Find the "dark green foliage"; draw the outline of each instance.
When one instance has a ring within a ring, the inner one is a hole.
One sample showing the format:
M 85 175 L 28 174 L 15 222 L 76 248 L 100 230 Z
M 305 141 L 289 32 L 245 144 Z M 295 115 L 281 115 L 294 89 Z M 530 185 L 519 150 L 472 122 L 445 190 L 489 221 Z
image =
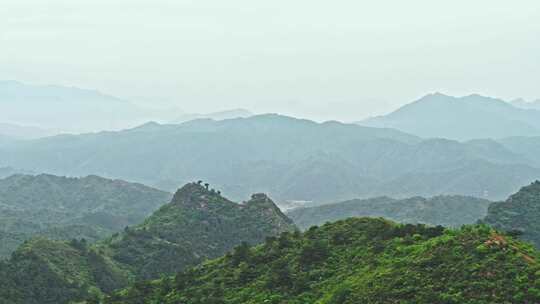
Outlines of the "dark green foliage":
M 79 301 L 89 298 L 94 300 L 100 293 L 96 288 L 101 288 L 108 291 L 127 285 L 127 283 L 121 270 L 114 265 L 97 256 L 93 249 L 89 249 L 82 242 L 62 242 L 43 239 L 34 239 L 23 244 L 13 255 L 8 263 L 0 264 L 0 303 L 24 304 L 67 303 L 74 300 Z
M 498 233 L 487 226 L 465 226 L 457 230 L 448 230 L 420 225 L 400 225 L 381 219 L 356 218 L 344 220 L 314 228 L 297 237 L 292 234 L 284 234 L 279 238 L 282 242 L 272 239 L 250 250 L 249 259 L 237 265 L 231 262 L 230 256 L 210 261 L 177 275 L 172 288 L 162 286 L 171 284 L 162 279 L 150 282 L 143 290 L 135 286 L 115 293 L 106 299 L 105 304 L 159 303 L 164 304 L 204 304 L 208 303 L 239 304 L 271 303 L 280 304 L 305 304 L 408 303 L 481 304 L 506 303 L 540 303 L 540 254 L 530 246 Z M 336 243 L 336 235 L 344 232 L 348 235 Z
M 294 230 L 294 225 L 276 206 L 265 194 L 254 195 L 251 200 L 242 204 L 235 203 L 197 183 L 191 183 L 176 192 L 171 203 L 162 207 L 151 216 L 141 225 L 130 229 L 125 233 L 98 246 L 105 246 L 104 250 L 108 256 L 129 268 L 140 279 L 158 278 L 162 274 L 173 273 L 209 258 L 215 258 L 224 254 L 239 244 L 246 242 L 240 249 L 247 248 L 247 244 L 259 244 L 268 236 L 276 235 L 284 231 Z M 243 259 L 247 257 L 238 257 Z
M 69 178 L 50 175 L 15 175 L 5 179 L 0 179 L 0 246 L 0 257 L 7 257 L 23 240 L 38 236 L 61 240 L 79 239 L 83 238 L 90 242 L 103 239 L 120 230 L 125 226 L 140 223 L 150 214 L 170 199 L 171 194 L 138 184 L 92 176 L 81 178 Z
M 540 181 L 537 181 L 526 187 L 523 187 L 520 191 L 513 195 L 507 201 L 493 203 L 488 210 L 488 214 L 484 220 L 484 222 L 497 228 L 508 232 L 519 237 L 534 243 L 537 248 L 540 248 Z
M 460 196 L 438 196 L 428 199 L 420 197 L 415 197 L 407 199 L 394 199 L 386 197 L 381 197 L 362 200 L 354 200 L 338 203 L 306 208 L 301 208 L 289 211 L 287 214 L 301 229 L 306 229 L 314 225 L 318 225 L 350 217 L 360 217 L 364 216 L 375 217 L 384 217 L 395 221 L 407 223 L 423 223 L 433 225 L 440 225 L 452 227 L 458 227 L 465 224 L 471 224 L 475 223 L 486 215 L 488 206 L 491 202 L 487 200 L 470 197 Z
M 304 266 L 308 266 L 318 262 L 320 262 L 327 258 L 329 253 L 329 249 L 326 241 L 316 240 L 308 240 L 303 246 L 300 252 L 299 257 L 299 261 L 300 265 Z
M 229 263 L 238 268 L 238 272 L 230 275 L 244 281 L 249 281 L 255 274 L 251 268 L 251 245 L 263 242 L 265 238 L 296 229 L 292 223 L 266 195 L 256 194 L 250 201 L 240 204 L 232 202 L 196 183 L 191 183 L 177 191 L 170 203 L 162 207 L 141 224 L 125 228 L 123 233 L 119 233 L 109 239 L 92 244 L 84 240 L 58 241 L 35 239 L 24 243 L 6 264 L 1 264 L 0 281 L 10 288 L 0 289 L 0 300 L 12 304 L 60 304 L 87 299 L 94 302 L 104 294 L 125 286 L 129 283 L 137 282 L 136 287 L 128 296 L 135 301 L 154 287 L 145 279 L 155 279 L 181 271 L 206 259 L 221 256 L 238 245 L 231 255 Z M 186 275 L 178 274 L 175 279 L 163 279 L 159 293 L 164 295 L 174 288 L 191 285 L 192 270 L 187 270 Z M 213 303 L 219 303 L 221 286 L 210 286 L 206 292 L 212 297 L 200 296 Z
M 246 242 L 242 242 L 242 244 L 234 248 L 234 249 L 231 256 L 231 261 L 233 265 L 238 266 L 240 263 L 249 261 L 250 254 L 250 250 L 249 246 Z

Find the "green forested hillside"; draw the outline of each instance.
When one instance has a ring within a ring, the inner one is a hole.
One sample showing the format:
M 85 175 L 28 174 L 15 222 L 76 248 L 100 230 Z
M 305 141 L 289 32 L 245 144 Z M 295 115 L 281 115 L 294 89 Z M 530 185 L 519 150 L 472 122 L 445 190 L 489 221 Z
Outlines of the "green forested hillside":
M 510 231 L 521 236 L 524 239 L 533 242 L 540 249 L 540 181 L 536 181 L 530 185 L 522 188 L 520 191 L 513 195 L 507 200 L 503 202 L 498 202 L 491 204 L 484 222 L 497 228 L 506 231 Z
M 53 239 L 66 240 L 83 238 L 91 242 L 108 237 L 114 233 L 122 230 L 125 226 L 139 224 L 150 214 L 170 199 L 171 194 L 139 184 L 107 179 L 95 176 L 90 176 L 82 178 L 69 178 L 43 174 L 41 175 L 13 175 L 0 181 L 0 257 L 4 257 L 10 254 L 22 240 L 37 236 L 43 236 Z
M 407 223 L 421 223 L 433 225 L 440 225 L 454 227 L 458 227 L 465 224 L 471 224 L 475 223 L 486 215 L 488 206 L 491 202 L 487 200 L 470 197 L 460 196 L 439 196 L 431 198 L 415 197 L 405 199 L 395 199 L 387 197 L 381 197 L 362 200 L 358 199 L 344 202 L 312 207 L 295 209 L 286 213 L 291 218 L 299 228 L 306 229 L 314 225 L 320 225 L 326 222 L 330 222 L 351 217 L 384 217 L 398 222 Z
M 254 244 L 263 242 L 265 238 L 296 229 L 292 223 L 265 194 L 254 194 L 252 199 L 241 204 L 233 203 L 214 190 L 197 183 L 191 183 L 178 190 L 169 204 L 163 206 L 139 225 L 130 227 L 108 239 L 92 244 L 82 241 L 56 241 L 40 238 L 27 241 L 15 251 L 10 259 L 0 264 L 0 297 L 0 304 L 60 304 L 94 298 L 120 287 L 125 287 L 127 283 L 147 279 L 156 279 L 163 275 L 169 275 L 210 258 L 215 258 L 224 254 L 235 246 L 243 242 Z
M 72 300 L 79 301 L 85 299 L 98 298 L 102 292 L 110 292 L 117 288 L 125 286 L 128 282 L 129 274 L 122 270 L 114 263 L 84 242 L 78 241 L 53 241 L 41 238 L 37 238 L 26 242 L 17 249 L 9 260 L 0 262 L 0 304 L 25 304 L 68 303 Z
M 213 190 L 208 190 L 203 186 L 192 182 L 176 192 L 171 202 L 158 210 L 141 225 L 128 229 L 123 233 L 97 245 L 106 255 L 129 269 L 138 279 L 156 278 L 163 274 L 171 273 L 197 263 L 208 258 L 213 258 L 223 255 L 235 245 L 244 242 L 251 244 L 256 244 L 264 240 L 266 236 L 279 234 L 280 232 L 293 230 L 294 226 L 288 218 L 284 216 L 274 203 L 264 194 L 253 195 L 252 199 L 242 204 L 238 204 L 228 200 L 219 193 Z
M 155 281 L 138 283 L 109 297 L 106 304 L 158 303 L 163 304 L 238 304 L 247 303 L 302 304 L 411 303 L 483 304 L 504 303 L 540 303 L 540 278 L 539 253 L 530 246 L 498 233 L 487 226 L 465 226 L 458 230 L 446 230 L 441 227 L 428 227 L 421 225 L 400 225 L 381 219 L 353 218 L 312 228 L 304 233 L 284 233 L 278 238 L 268 238 L 264 244 L 256 247 L 240 246 L 226 256 L 177 274 L 176 276 Z

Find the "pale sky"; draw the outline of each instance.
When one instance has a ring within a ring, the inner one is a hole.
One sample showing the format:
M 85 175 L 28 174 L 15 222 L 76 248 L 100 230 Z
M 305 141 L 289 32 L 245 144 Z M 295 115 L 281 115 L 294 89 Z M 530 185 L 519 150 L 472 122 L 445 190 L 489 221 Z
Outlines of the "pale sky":
M 0 79 L 39 84 L 55 84 L 97 89 L 105 93 L 143 103 L 178 107 L 189 112 L 205 112 L 244 107 L 255 112 L 276 112 L 320 120 L 333 119 L 351 121 L 387 112 L 430 92 L 440 91 L 452 95 L 482 94 L 507 99 L 520 98 L 540 99 L 540 0 L 462 0 L 446 1 L 420 0 L 400 1 L 238 0 L 130 0 L 0 0 Z

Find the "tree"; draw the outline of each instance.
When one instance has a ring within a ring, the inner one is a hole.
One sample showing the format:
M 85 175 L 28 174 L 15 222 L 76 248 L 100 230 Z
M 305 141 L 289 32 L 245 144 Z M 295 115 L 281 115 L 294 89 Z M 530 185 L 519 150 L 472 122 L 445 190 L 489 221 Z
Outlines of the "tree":
M 250 249 L 249 245 L 245 242 L 242 242 L 239 246 L 235 247 L 231 256 L 233 265 L 238 266 L 241 262 L 245 262 L 249 260 L 250 253 Z
M 255 275 L 254 271 L 253 270 L 249 265 L 249 264 L 245 262 L 241 262 L 238 266 L 238 267 L 235 271 L 235 277 L 237 281 L 241 284 L 244 284 L 250 281 Z
M 267 285 L 271 289 L 283 287 L 288 287 L 293 286 L 293 282 L 289 268 L 288 261 L 284 259 L 279 259 L 271 264 L 268 276 Z
M 300 264 L 304 265 L 304 266 L 321 261 L 327 258 L 329 254 L 329 250 L 327 244 L 319 240 L 313 241 L 307 241 L 302 248 L 299 259 Z

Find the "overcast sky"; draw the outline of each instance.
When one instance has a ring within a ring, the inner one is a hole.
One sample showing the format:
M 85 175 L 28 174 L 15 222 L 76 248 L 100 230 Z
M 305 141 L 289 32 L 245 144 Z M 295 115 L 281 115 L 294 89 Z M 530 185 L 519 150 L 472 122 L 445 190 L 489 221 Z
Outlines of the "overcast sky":
M 0 78 L 38 84 L 57 84 L 97 89 L 106 93 L 148 104 L 173 105 L 189 112 L 207 112 L 241 107 L 257 112 L 275 112 L 317 119 L 357 120 L 372 115 L 384 113 L 428 93 L 438 91 L 454 95 L 477 93 L 508 99 L 523 97 L 527 99 L 540 99 L 540 0 L 473 0 L 436 1 L 430 0 L 393 1 L 245 0 L 143 0 L 2 0 L 0 4 Z

